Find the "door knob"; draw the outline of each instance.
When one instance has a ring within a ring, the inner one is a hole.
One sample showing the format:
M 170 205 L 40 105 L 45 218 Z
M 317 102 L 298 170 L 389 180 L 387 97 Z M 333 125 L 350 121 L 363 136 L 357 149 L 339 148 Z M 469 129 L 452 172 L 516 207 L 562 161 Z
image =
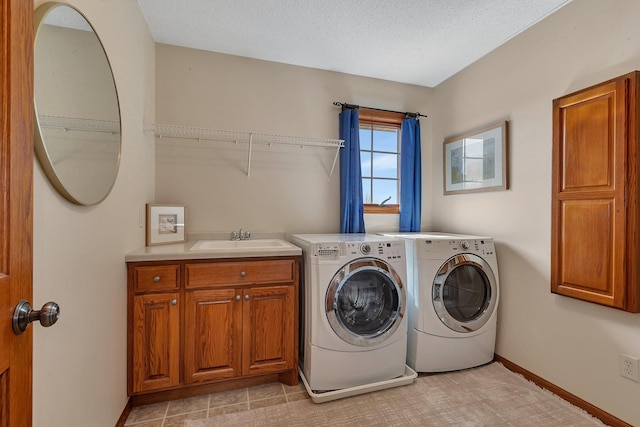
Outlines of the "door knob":
M 17 336 L 23 333 L 31 322 L 38 320 L 43 327 L 48 327 L 56 323 L 60 314 L 60 309 L 58 304 L 54 302 L 48 302 L 44 304 L 41 310 L 33 310 L 29 302 L 22 300 L 17 305 L 14 311 L 12 322 L 13 331 Z

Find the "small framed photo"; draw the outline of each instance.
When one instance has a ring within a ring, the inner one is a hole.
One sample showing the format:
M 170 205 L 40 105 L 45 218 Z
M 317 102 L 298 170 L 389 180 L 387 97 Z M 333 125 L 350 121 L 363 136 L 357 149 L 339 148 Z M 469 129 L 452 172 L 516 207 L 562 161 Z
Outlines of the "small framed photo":
M 185 224 L 186 212 L 186 206 L 175 204 L 146 204 L 146 245 L 149 246 L 168 244 L 181 243 L 186 242 Z
M 508 146 L 507 121 L 500 121 L 466 133 L 458 136 L 446 139 L 443 144 L 443 182 L 445 195 L 476 192 L 495 191 L 508 189 L 508 163 L 507 150 Z

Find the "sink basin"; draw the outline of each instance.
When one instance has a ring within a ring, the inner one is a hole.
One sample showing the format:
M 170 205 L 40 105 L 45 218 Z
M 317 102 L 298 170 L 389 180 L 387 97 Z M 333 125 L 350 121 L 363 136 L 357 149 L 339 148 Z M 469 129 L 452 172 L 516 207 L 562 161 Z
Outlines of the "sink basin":
M 234 250 L 262 250 L 288 248 L 290 246 L 287 242 L 277 239 L 257 239 L 253 240 L 238 240 L 234 241 L 226 240 L 201 240 L 196 243 L 189 249 L 193 251 L 202 250 L 212 251 L 221 250 L 225 251 Z

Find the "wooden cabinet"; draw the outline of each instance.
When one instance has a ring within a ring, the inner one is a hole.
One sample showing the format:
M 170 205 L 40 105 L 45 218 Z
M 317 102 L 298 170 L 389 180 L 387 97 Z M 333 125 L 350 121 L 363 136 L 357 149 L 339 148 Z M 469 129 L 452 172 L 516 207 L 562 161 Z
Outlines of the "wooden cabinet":
M 129 395 L 200 386 L 207 384 L 277 374 L 277 379 L 290 385 L 297 384 L 297 340 L 299 257 L 278 257 L 269 259 L 209 260 L 198 260 L 163 262 L 136 262 L 128 264 L 129 284 Z
M 291 356 L 294 346 L 293 333 L 296 314 L 290 309 L 294 304 L 294 289 L 290 286 L 271 286 L 267 287 L 232 288 L 187 292 L 185 311 L 185 383 L 191 383 L 290 370 L 294 361 Z
M 130 282 L 129 324 L 130 332 L 130 365 L 140 367 L 130 372 L 131 389 L 142 392 L 176 386 L 179 382 L 180 365 L 179 318 L 180 312 L 178 304 L 179 298 L 179 265 L 174 264 L 152 266 L 140 265 L 129 268 Z
M 137 391 L 148 391 L 175 386 L 179 384 L 179 311 L 177 303 L 180 294 L 174 293 L 154 294 L 135 296 L 133 306 L 133 346 L 132 351 L 133 365 L 141 368 L 133 370 L 133 389 Z
M 639 170 L 638 166 L 640 73 L 634 72 L 553 100 L 553 138 L 551 292 L 632 312 L 640 312 L 640 287 L 638 274 L 639 256 L 638 198 Z
M 291 287 L 281 286 L 248 289 L 244 297 L 243 312 L 243 325 L 247 326 L 246 332 L 243 336 L 243 357 L 242 361 L 243 373 L 248 374 L 258 374 L 288 370 L 291 359 L 288 355 L 294 352 L 294 341 L 289 338 L 293 333 L 296 320 L 287 308 L 296 303 Z

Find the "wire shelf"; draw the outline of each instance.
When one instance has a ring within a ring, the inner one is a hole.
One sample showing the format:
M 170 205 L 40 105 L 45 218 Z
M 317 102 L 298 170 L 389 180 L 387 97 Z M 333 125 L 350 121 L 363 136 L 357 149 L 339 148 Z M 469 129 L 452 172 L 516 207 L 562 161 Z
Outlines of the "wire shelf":
M 345 141 L 341 140 L 307 137 L 287 136 L 271 134 L 240 131 L 224 130 L 176 125 L 156 124 L 155 129 L 156 136 L 162 138 L 164 137 L 228 142 L 266 144 L 271 144 L 292 146 L 338 148 L 342 147 Z
M 38 123 L 41 128 L 59 129 L 67 131 L 78 131 L 103 133 L 120 134 L 120 122 L 118 121 L 83 118 L 49 115 L 38 115 Z
M 344 141 L 339 139 L 329 139 L 309 137 L 286 136 L 273 134 L 238 131 L 176 125 L 160 124 L 145 127 L 145 130 L 153 130 L 157 138 L 165 138 L 190 139 L 201 141 L 211 141 L 241 143 L 248 143 L 247 171 L 246 176 L 250 178 L 251 167 L 252 145 L 254 144 L 286 146 L 303 148 L 308 147 L 328 148 L 337 150 L 336 152 L 329 176 L 329 180 L 334 171 L 340 148 L 344 146 Z

